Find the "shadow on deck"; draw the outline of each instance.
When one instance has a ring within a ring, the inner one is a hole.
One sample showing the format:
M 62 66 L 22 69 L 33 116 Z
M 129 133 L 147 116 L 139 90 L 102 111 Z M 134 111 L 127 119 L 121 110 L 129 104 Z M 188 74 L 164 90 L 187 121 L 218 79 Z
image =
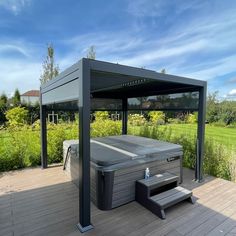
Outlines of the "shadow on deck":
M 183 186 L 192 190 L 197 202 L 193 205 L 186 202 L 181 203 L 171 208 L 166 211 L 167 220 L 161 220 L 136 202 L 132 202 L 117 208 L 110 211 L 100 211 L 92 203 L 92 222 L 95 228 L 83 235 L 127 235 L 131 236 L 156 235 L 213 235 L 236 235 L 236 184 L 222 179 L 207 176 L 204 182 L 199 184 L 192 181 L 194 173 L 190 170 L 184 168 L 184 179 Z M 9 172 L 0 176 L 0 235 L 8 236 L 13 235 L 81 235 L 76 226 L 78 219 L 78 189 L 63 172 L 61 166 L 42 170 L 39 168 L 27 169 L 20 171 Z

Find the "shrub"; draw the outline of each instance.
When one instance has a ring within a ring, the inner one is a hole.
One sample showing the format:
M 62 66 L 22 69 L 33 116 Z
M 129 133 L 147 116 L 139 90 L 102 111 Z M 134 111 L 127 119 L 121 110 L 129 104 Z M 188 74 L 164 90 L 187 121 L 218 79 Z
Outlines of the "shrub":
M 40 149 L 39 136 L 39 132 L 33 132 L 26 126 L 19 128 L 14 128 L 8 129 L 7 136 L 1 138 L 2 145 L 0 151 L 0 163 L 1 161 L 0 169 L 1 171 L 14 169 L 21 168 L 28 166 L 36 165 L 40 163 Z
M 148 114 L 150 118 L 150 120 L 154 125 L 159 124 L 164 124 L 165 122 L 165 114 L 161 111 L 150 111 Z
M 236 128 L 236 122 L 233 122 L 226 127 L 230 128 Z
M 0 171 L 4 171 L 16 169 L 25 167 L 30 166 L 40 165 L 41 161 L 40 154 L 41 153 L 40 146 L 40 125 L 38 120 L 31 126 L 23 126 L 19 128 L 12 127 L 0 132 L 0 139 L 1 143 L 0 148 Z M 66 124 L 64 123 L 57 125 L 50 123 L 47 125 L 48 131 L 47 135 L 48 141 L 48 163 L 57 163 L 62 161 L 63 155 L 63 141 L 70 139 L 78 139 L 78 124 L 74 123 Z M 91 124 L 91 137 L 97 137 L 113 135 L 121 135 L 121 121 L 103 120 L 105 121 L 96 121 Z
M 22 126 L 18 128 L 13 127 L 0 131 L 0 139 L 1 143 L 0 148 L 0 171 L 12 170 L 29 166 L 39 165 L 41 161 L 40 158 L 40 132 L 38 120 L 33 126 Z M 205 151 L 203 168 L 205 173 L 230 180 L 236 181 L 236 153 L 228 150 L 222 145 L 218 144 L 207 138 L 205 144 Z M 144 125 L 140 127 L 135 126 L 135 134 L 155 139 L 167 141 L 179 144 L 183 146 L 184 154 L 183 164 L 185 167 L 194 168 L 195 166 L 196 154 L 196 136 L 191 135 L 179 134 L 173 133 L 171 126 L 151 126 L 144 122 Z M 67 124 L 63 123 L 58 125 L 52 124 L 48 124 L 48 162 L 50 163 L 61 162 L 63 154 L 63 141 L 67 139 L 78 139 L 78 124 L 74 123 Z M 116 135 L 121 135 L 121 121 L 104 120 L 102 121 L 96 121 L 91 124 L 91 137 L 98 137 Z
M 224 122 L 225 121 L 220 120 L 219 121 L 211 123 L 211 125 L 218 127 L 225 127 L 226 126 Z
M 91 124 L 91 137 L 99 137 L 115 135 L 120 135 L 121 133 L 121 121 L 105 120 L 102 121 L 104 122 L 96 121 Z
M 236 152 L 231 151 L 233 152 L 230 153 L 230 157 L 228 162 L 228 166 L 230 174 L 230 180 L 234 182 L 236 182 Z
M 184 123 L 181 119 L 177 118 L 169 118 L 168 121 L 168 123 L 175 124 L 180 124 Z
M 129 114 L 128 116 L 128 120 L 129 124 L 131 124 L 133 126 L 140 126 L 145 124 L 146 122 L 146 120 L 143 115 L 137 114 Z
M 66 139 L 66 135 L 64 127 L 60 125 L 55 125 L 48 133 L 48 163 L 57 163 L 62 161 L 63 155 L 63 141 Z
M 18 107 L 20 106 L 13 108 L 9 110 L 4 114 L 6 114 L 6 118 L 8 121 L 9 126 L 13 127 L 17 127 L 22 126 L 27 123 L 28 114 L 28 110 L 27 110 L 23 107 Z
M 204 161 L 203 165 L 204 173 L 223 178 L 229 180 L 236 181 L 236 153 L 232 151 L 227 150 L 225 146 L 214 142 L 210 139 L 206 138 L 205 145 Z M 184 134 L 176 135 L 172 133 L 171 127 L 166 127 L 163 129 L 158 128 L 158 126 L 147 126 L 147 125 L 140 128 L 139 136 L 142 136 L 151 138 L 170 142 L 179 144 L 183 146 L 183 153 L 184 151 L 183 160 L 183 166 L 193 169 L 195 168 L 196 154 L 196 136 L 189 136 Z
M 98 120 L 96 121 L 100 120 L 99 121 L 104 120 L 110 119 L 109 118 L 109 113 L 106 111 L 96 111 L 94 117 L 95 115 L 95 120 Z
M 192 115 L 191 113 L 186 116 L 186 123 L 192 124 L 197 123 L 198 117 L 197 118 L 198 113 L 196 112 L 195 111 Z

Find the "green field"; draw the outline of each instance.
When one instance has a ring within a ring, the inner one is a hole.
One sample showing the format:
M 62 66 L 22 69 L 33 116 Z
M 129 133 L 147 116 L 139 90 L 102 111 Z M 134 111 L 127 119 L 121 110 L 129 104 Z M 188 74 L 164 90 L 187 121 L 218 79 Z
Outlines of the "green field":
M 206 138 L 208 138 L 212 139 L 217 142 L 226 146 L 231 149 L 231 148 L 235 149 L 236 147 L 236 129 L 234 128 L 218 127 L 207 125 L 206 126 Z M 192 135 L 196 134 L 197 127 L 195 126 L 197 125 L 185 124 L 176 124 L 174 125 L 169 125 L 174 133 L 183 133 L 187 135 Z
M 206 125 L 206 137 L 207 139 L 211 139 L 217 143 L 225 145 L 228 149 L 235 150 L 236 150 L 236 128 L 219 127 L 208 125 Z M 174 135 L 178 136 L 182 134 L 187 136 L 191 136 L 196 135 L 197 127 L 195 124 L 169 124 L 167 125 L 163 125 L 158 127 L 162 130 L 163 130 L 167 127 L 171 128 L 171 133 Z M 130 127 L 130 133 L 138 134 L 139 132 L 140 127 Z

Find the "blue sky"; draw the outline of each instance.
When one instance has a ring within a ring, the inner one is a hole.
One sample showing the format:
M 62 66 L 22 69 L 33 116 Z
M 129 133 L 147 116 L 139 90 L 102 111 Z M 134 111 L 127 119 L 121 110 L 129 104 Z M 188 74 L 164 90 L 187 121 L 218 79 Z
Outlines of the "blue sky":
M 29 89 L 39 89 L 39 77 L 42 71 L 42 62 L 46 55 L 46 47 L 48 43 L 53 43 L 56 55 L 56 60 L 61 71 L 85 56 L 90 45 L 95 45 L 97 59 L 151 69 L 159 71 L 163 68 L 169 73 L 208 81 L 208 88 L 210 92 L 219 91 L 219 98 L 236 99 L 236 0 L 230 0 L 190 0 L 138 0 L 102 1 L 59 0 L 55 1 L 41 0 L 0 0 L 0 93 L 4 91 L 9 95 L 17 88 L 23 93 Z

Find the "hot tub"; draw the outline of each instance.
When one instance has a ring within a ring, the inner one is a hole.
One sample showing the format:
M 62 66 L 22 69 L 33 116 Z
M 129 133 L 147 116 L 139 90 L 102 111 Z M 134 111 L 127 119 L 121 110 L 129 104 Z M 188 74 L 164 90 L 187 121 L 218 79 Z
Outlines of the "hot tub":
M 135 200 L 135 181 L 144 178 L 145 169 L 148 167 L 150 171 L 151 176 L 166 171 L 175 174 L 179 176 L 179 181 L 182 182 L 182 159 L 183 153 L 182 146 L 170 143 L 137 136 L 125 135 L 121 135 L 119 136 L 111 136 L 91 139 L 91 169 L 90 173 L 91 177 L 91 200 L 99 209 L 108 210 Z M 63 142 L 64 162 L 67 154 L 66 171 L 69 175 L 74 183 L 78 186 L 79 169 L 78 140 L 67 140 Z M 68 147 L 70 151 L 68 153 Z

